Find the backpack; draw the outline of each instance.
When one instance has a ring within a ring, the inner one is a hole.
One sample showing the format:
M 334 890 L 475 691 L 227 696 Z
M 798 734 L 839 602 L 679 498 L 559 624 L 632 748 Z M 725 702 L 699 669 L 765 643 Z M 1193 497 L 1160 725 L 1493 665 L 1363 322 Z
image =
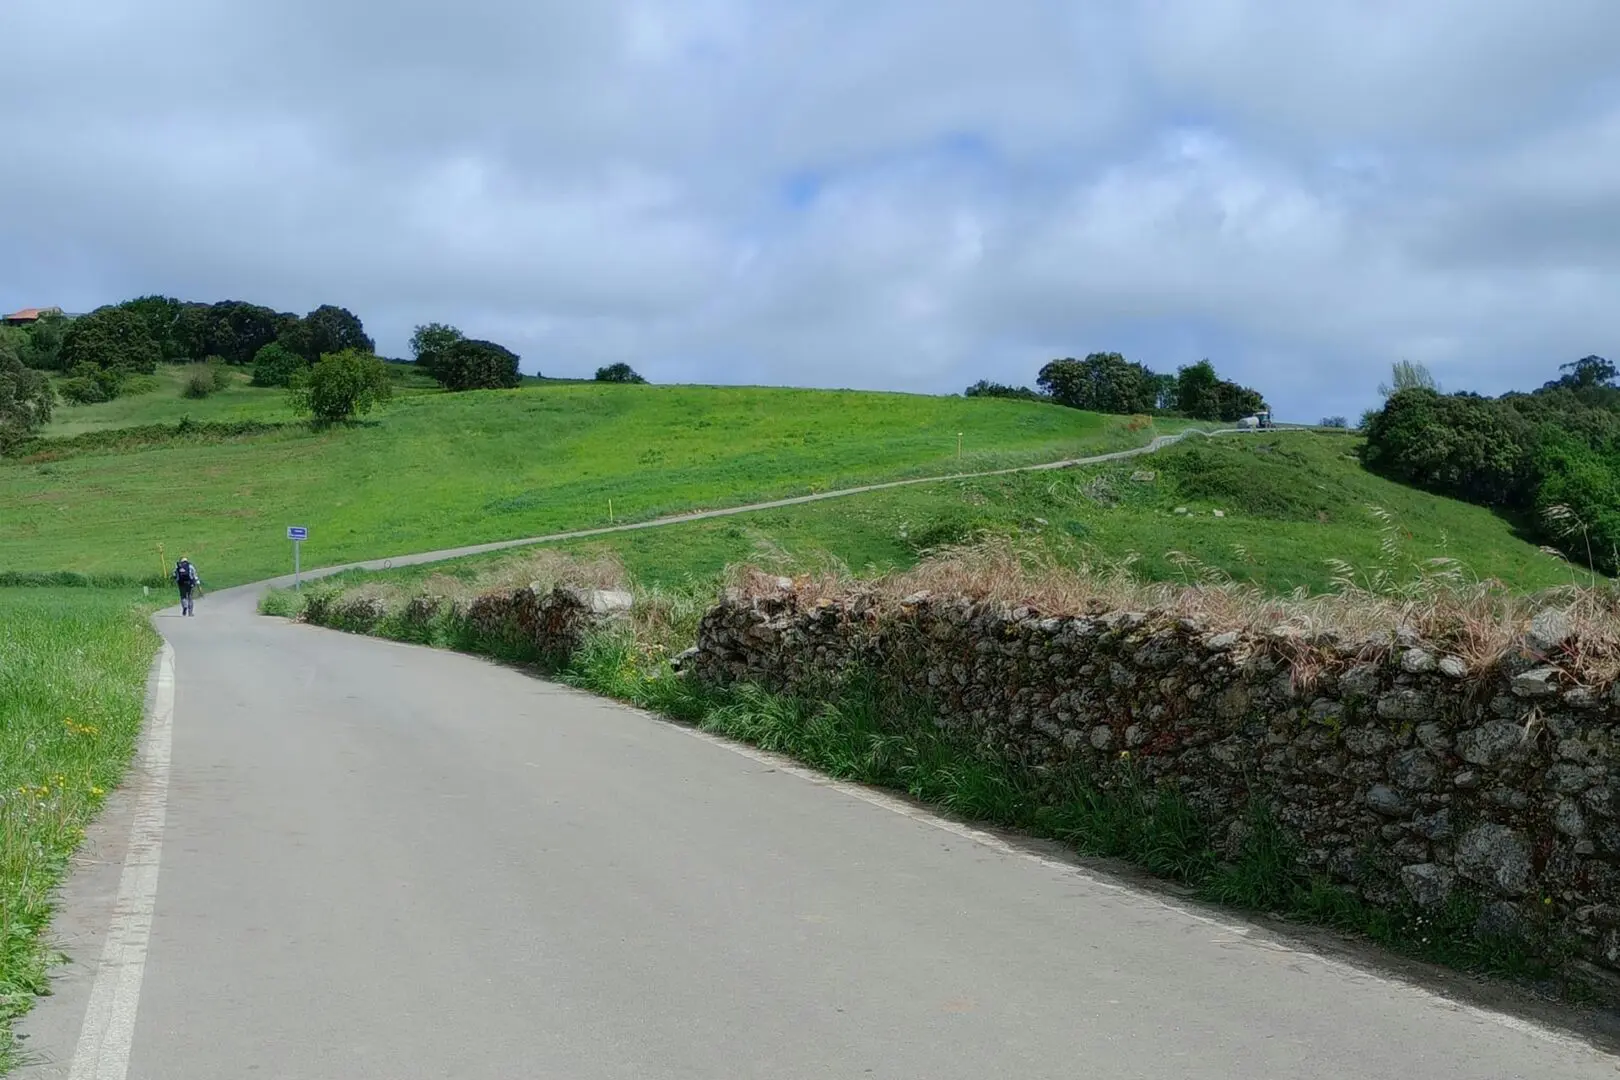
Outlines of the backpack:
M 196 573 L 194 567 L 187 562 L 178 563 L 175 573 L 175 578 L 178 584 L 193 585 L 196 583 Z

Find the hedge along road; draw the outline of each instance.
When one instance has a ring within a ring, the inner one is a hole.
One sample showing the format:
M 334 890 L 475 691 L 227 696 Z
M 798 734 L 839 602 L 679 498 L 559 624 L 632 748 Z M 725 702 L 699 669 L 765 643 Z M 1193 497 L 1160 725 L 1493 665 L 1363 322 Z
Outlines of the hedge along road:
M 214 594 L 191 619 L 166 611 L 156 621 L 168 642 L 154 675 L 150 721 L 137 766 L 97 827 L 67 890 L 57 928 L 74 960 L 24 1026 L 39 1077 L 184 1080 L 253 1074 L 291 1078 L 730 1077 L 1067 1078 L 1080 1073 L 1122 1078 L 1614 1077 L 1615 1058 L 1533 1022 L 1455 1002 L 1010 844 L 891 799 L 477 659 L 257 617 L 255 586 Z

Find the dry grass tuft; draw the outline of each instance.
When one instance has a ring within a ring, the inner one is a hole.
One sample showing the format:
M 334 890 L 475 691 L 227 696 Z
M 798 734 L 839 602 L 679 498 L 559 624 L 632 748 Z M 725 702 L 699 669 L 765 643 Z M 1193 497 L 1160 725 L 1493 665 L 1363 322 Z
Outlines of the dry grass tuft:
M 493 563 L 472 583 L 477 593 L 522 588 L 537 582 L 545 590 L 560 586 L 602 589 L 628 589 L 630 576 L 614 552 L 601 550 L 573 553 L 553 548 L 534 548 Z
M 1235 630 L 1265 638 L 1293 663 L 1296 678 L 1307 684 L 1330 660 L 1375 659 L 1390 652 L 1403 640 L 1427 642 L 1481 670 L 1522 649 L 1532 617 L 1545 610 L 1561 611 L 1572 633 L 1567 642 L 1546 658 L 1582 682 L 1606 682 L 1620 676 L 1620 597 L 1609 587 L 1570 585 L 1531 595 L 1515 591 L 1499 581 L 1470 579 L 1452 559 L 1423 560 L 1397 575 L 1393 548 L 1385 564 L 1360 572 L 1344 565 L 1332 593 L 1277 596 L 1204 565 L 1189 555 L 1178 556 L 1186 577 L 1178 583 L 1145 582 L 1133 573 L 1130 558 L 1110 563 L 1064 562 L 1043 547 L 1026 547 L 1005 539 L 992 539 L 943 551 L 908 572 L 867 583 L 833 573 L 798 576 L 789 585 L 803 607 L 864 592 L 889 605 L 919 592 L 1012 608 L 1027 607 L 1047 616 L 1096 616 L 1112 611 L 1137 611 L 1192 619 L 1214 631 Z M 737 568 L 729 582 L 749 596 L 782 592 L 783 578 L 759 569 Z

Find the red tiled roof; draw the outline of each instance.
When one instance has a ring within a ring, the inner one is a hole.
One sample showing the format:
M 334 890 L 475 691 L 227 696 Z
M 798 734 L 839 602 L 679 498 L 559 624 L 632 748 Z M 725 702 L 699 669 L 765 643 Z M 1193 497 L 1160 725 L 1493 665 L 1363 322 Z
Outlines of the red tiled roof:
M 6 321 L 33 321 L 38 319 L 45 313 L 60 310 L 51 306 L 50 308 L 25 308 L 2 317 Z

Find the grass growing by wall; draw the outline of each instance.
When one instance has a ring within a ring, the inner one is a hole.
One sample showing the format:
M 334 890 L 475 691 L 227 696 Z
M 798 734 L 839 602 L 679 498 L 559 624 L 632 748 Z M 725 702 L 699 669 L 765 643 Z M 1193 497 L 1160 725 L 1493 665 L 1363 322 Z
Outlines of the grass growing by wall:
M 898 791 L 965 819 L 1063 842 L 1082 855 L 1120 859 L 1187 887 L 1202 901 L 1280 916 L 1368 938 L 1396 952 L 1451 968 L 1524 980 L 1550 980 L 1562 951 L 1559 942 L 1482 936 L 1477 931 L 1481 902 L 1461 890 L 1438 912 L 1411 907 L 1378 908 L 1300 868 L 1294 842 L 1257 797 L 1238 850 L 1223 852 L 1185 800 L 1172 787 L 1153 788 L 1142 781 L 1126 757 L 1106 776 L 1076 770 L 1041 775 L 984 753 L 975 743 L 943 733 L 914 697 L 891 692 L 877 676 L 859 674 L 828 694 L 791 698 L 745 683 L 721 691 L 696 685 L 672 674 L 660 656 L 641 650 L 628 634 L 596 639 L 559 676 L 564 682 L 696 725 L 703 730 L 797 759 L 829 776 Z M 1559 985 L 1565 995 L 1579 996 L 1579 987 Z
M 31 1006 L 34 996 L 45 991 L 49 954 L 44 937 L 53 905 L 52 895 L 87 824 L 122 777 L 139 737 L 148 670 L 159 644 L 138 591 L 43 587 L 0 590 L 0 1072 L 17 1063 L 11 1023 Z

